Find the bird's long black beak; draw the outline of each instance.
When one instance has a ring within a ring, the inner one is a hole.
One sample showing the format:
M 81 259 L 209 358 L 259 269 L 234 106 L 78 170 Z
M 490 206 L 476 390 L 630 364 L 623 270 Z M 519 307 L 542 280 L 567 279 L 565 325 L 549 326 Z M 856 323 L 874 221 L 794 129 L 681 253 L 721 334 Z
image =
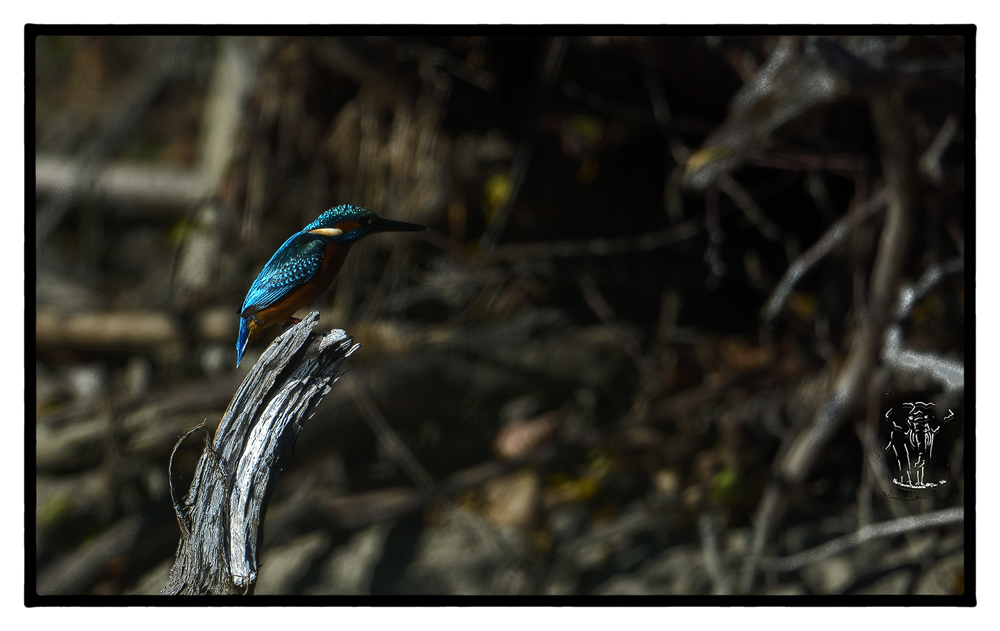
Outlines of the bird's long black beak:
M 370 226 L 370 230 L 377 232 L 390 232 L 413 231 L 419 231 L 426 230 L 429 228 L 417 224 L 383 219 L 381 218 Z

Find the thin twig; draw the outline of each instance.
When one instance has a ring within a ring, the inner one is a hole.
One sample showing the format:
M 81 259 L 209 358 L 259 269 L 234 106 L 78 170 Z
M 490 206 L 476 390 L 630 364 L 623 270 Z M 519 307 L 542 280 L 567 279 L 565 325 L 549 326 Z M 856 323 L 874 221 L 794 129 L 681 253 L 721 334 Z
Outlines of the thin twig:
M 655 119 L 667 141 L 668 150 L 675 163 L 671 169 L 664 188 L 664 206 L 672 223 L 678 223 L 683 217 L 683 199 L 681 192 L 684 169 L 691 152 L 690 148 L 683 144 L 677 133 L 670 109 L 662 79 L 656 71 L 649 51 L 644 49 L 642 57 L 645 83 L 653 106 Z
M 706 280 L 706 286 L 710 291 L 714 291 L 727 271 L 727 267 L 721 255 L 722 244 L 725 240 L 725 234 L 721 226 L 719 202 L 719 188 L 710 185 L 705 192 L 705 223 L 708 239 L 703 258 L 708 268 L 708 276 Z
M 763 236 L 769 240 L 776 242 L 782 241 L 783 231 L 767 217 L 763 210 L 746 190 L 728 173 L 722 173 L 715 179 L 715 184 L 721 191 L 726 193 L 743 212 L 746 217 L 754 224 Z
M 696 236 L 704 230 L 703 220 L 694 219 L 670 228 L 633 237 L 605 238 L 585 240 L 519 244 L 511 244 L 496 247 L 488 256 L 489 261 L 513 261 L 525 259 L 558 258 L 614 255 L 655 250 Z
M 569 43 L 569 37 L 554 37 L 551 43 L 534 103 L 528 118 L 528 127 L 514 156 L 508 176 L 510 191 L 506 202 L 495 211 L 492 220 L 480 242 L 482 251 L 488 253 L 492 251 L 504 229 L 525 178 L 535 146 L 538 123 L 553 94 L 558 73 L 562 66 Z
M 879 191 L 864 205 L 835 222 L 813 245 L 789 266 L 778 285 L 771 294 L 762 313 L 762 319 L 765 324 L 769 323 L 778 315 L 797 282 L 820 260 L 842 242 L 855 227 L 885 205 L 886 199 L 884 191 Z
M 187 431 L 175 444 L 168 461 L 168 485 L 172 506 L 182 534 L 182 538 L 186 539 L 190 537 L 190 531 L 187 518 L 184 512 L 182 504 L 177 499 L 175 493 L 173 471 L 173 465 L 176 454 L 180 447 L 192 433 L 201 430 L 208 432 L 207 424 L 205 421 Z
M 916 372 L 930 377 L 944 387 L 946 391 L 956 392 L 964 388 L 964 362 L 946 358 L 936 353 L 917 351 L 903 346 L 903 332 L 901 321 L 909 315 L 916 303 L 932 289 L 945 276 L 964 270 L 964 257 L 960 256 L 941 264 L 935 263 L 928 267 L 915 286 L 905 286 L 900 292 L 894 312 L 894 320 L 884 331 L 881 359 L 895 370 L 903 372 Z
M 750 549 L 744 565 L 740 593 L 747 593 L 753 588 L 760 557 L 788 506 L 787 490 L 802 483 L 845 417 L 861 396 L 877 358 L 877 346 L 883 326 L 889 322 L 893 289 L 901 274 L 910 237 L 915 190 L 914 155 L 910 127 L 901 114 L 902 93 L 890 88 L 873 95 L 871 106 L 875 130 L 880 142 L 887 203 L 886 219 L 881 234 L 871 274 L 869 297 L 866 303 L 856 305 L 858 311 L 869 315 L 858 318 L 849 353 L 829 395 L 819 408 L 810 424 L 787 438 L 782 447 L 784 454 L 774 465 L 776 480 L 767 485 L 758 506 Z
M 386 450 L 394 460 L 420 489 L 426 491 L 434 487 L 434 479 L 419 462 L 381 414 L 364 385 L 357 379 L 351 378 L 351 392 L 360 412 L 376 436 L 378 441 Z
M 711 512 L 707 511 L 701 514 L 698 521 L 698 530 L 702 545 L 702 551 L 706 569 L 713 584 L 713 593 L 717 595 L 728 595 L 730 591 L 729 582 L 724 576 L 718 550 L 718 533 L 716 528 L 715 519 Z
M 921 299 L 939 282 L 946 276 L 963 271 L 964 267 L 964 256 L 959 256 L 942 263 L 936 263 L 929 266 L 921 276 L 915 286 L 905 286 L 900 292 L 894 314 L 894 319 L 897 323 L 908 317 L 916 303 Z
M 905 517 L 860 528 L 856 532 L 834 539 L 816 547 L 791 556 L 773 560 L 764 564 L 774 571 L 792 571 L 819 560 L 858 546 L 870 540 L 964 521 L 964 507 L 954 507 L 922 515 Z
M 668 148 L 675 162 L 679 165 L 684 165 L 689 157 L 691 152 L 690 148 L 683 144 L 676 132 L 662 79 L 656 71 L 649 51 L 644 49 L 642 57 L 643 75 L 647 90 L 649 93 L 656 121 L 667 140 Z
M 617 316 L 613 308 L 606 300 L 600 292 L 593 278 L 589 275 L 580 275 L 576 280 L 585 301 L 594 313 L 606 324 L 614 326 Z M 647 381 L 653 381 L 657 375 L 655 363 L 650 357 L 643 355 L 640 341 L 632 332 L 624 328 L 616 327 L 623 346 Z
M 842 173 L 854 173 L 868 169 L 867 157 L 852 155 L 829 155 L 805 153 L 785 153 L 771 152 L 757 154 L 749 158 L 748 162 L 754 165 L 769 168 L 795 171 L 804 170 L 811 171 L 819 169 Z
M 941 163 L 942 156 L 952 141 L 958 128 L 958 120 L 956 114 L 950 114 L 947 118 L 931 143 L 920 158 L 919 165 L 920 170 L 936 185 L 940 185 L 943 179 L 943 174 Z

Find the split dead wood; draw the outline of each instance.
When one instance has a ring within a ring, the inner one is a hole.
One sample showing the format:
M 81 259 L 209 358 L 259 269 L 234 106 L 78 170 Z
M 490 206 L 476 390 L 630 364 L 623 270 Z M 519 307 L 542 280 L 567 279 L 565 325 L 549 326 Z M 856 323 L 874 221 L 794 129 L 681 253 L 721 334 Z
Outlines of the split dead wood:
M 321 335 L 313 333 L 320 315 L 315 311 L 277 338 L 256 363 L 233 398 L 212 440 L 207 439 L 186 498 L 173 503 L 182 534 L 168 582 L 160 593 L 166 595 L 252 595 L 256 583 L 263 519 L 273 488 L 302 426 L 340 375 L 337 371 L 342 361 L 358 348 L 341 329 Z

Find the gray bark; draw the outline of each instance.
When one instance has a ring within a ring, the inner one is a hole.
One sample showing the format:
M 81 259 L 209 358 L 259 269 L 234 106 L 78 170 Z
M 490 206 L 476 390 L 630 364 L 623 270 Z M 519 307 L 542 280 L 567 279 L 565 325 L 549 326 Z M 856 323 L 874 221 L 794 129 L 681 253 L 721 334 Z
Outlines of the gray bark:
M 263 354 L 235 394 L 211 442 L 207 438 L 187 497 L 173 503 L 182 534 L 168 582 L 160 594 L 171 595 L 245 595 L 252 594 L 256 583 L 263 519 L 271 492 L 301 428 L 341 373 L 336 372 L 342 361 L 358 347 L 342 329 L 314 335 L 319 313 L 315 311 L 277 338 Z M 179 445 L 200 426 L 181 438 Z

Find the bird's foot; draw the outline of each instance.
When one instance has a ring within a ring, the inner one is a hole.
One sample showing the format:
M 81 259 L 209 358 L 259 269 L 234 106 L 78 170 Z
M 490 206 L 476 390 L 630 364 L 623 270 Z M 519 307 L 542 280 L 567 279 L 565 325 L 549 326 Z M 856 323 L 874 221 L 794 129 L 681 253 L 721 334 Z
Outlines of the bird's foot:
M 297 324 L 302 321 L 301 320 L 300 318 L 290 317 L 289 318 L 285 320 L 283 328 L 287 328 L 288 326 Z

